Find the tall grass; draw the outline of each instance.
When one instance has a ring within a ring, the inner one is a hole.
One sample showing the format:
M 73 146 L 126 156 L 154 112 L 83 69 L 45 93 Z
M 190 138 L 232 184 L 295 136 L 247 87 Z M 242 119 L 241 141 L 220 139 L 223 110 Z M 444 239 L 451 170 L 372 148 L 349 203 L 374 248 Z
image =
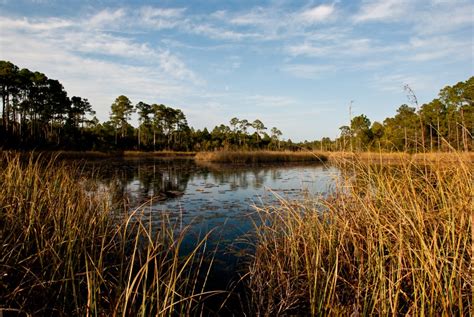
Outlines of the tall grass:
M 25 163 L 18 154 L 1 153 L 0 188 L 0 310 L 20 312 L 35 315 L 152 315 L 191 314 L 201 311 L 201 301 L 206 295 L 203 284 L 196 281 L 199 273 L 205 274 L 202 255 L 206 245 L 206 238 L 197 242 L 195 249 L 187 256 L 180 256 L 180 250 L 186 230 L 177 231 L 165 216 L 158 228 L 153 228 L 140 210 L 123 214 L 115 213 L 108 193 L 88 190 L 88 182 L 80 179 L 78 168 L 71 168 L 52 160 L 31 157 Z
M 253 309 L 260 315 L 294 314 L 307 315 L 335 314 L 340 315 L 409 315 L 414 316 L 431 315 L 469 315 L 472 311 L 472 252 L 473 190 L 472 165 L 459 158 L 455 164 L 440 164 L 421 165 L 409 161 L 393 166 L 370 165 L 357 160 L 339 162 L 343 172 L 336 192 L 328 197 L 300 202 L 281 201 L 280 205 L 257 209 L 263 221 L 257 226 L 256 251 L 250 267 L 249 278 Z
M 327 160 L 327 156 L 318 153 L 308 152 L 275 151 L 217 151 L 213 152 L 200 152 L 196 154 L 195 159 L 199 161 L 203 161 L 227 163 L 246 164 L 266 163 L 277 162 L 324 162 Z

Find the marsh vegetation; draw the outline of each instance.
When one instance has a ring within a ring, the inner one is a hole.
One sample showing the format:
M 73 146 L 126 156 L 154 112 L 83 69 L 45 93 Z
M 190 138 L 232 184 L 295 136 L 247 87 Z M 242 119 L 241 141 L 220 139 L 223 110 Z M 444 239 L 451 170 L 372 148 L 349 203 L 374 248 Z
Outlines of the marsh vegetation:
M 472 165 L 453 153 L 454 164 L 437 163 L 426 165 L 406 161 L 391 165 L 372 165 L 364 161 L 340 160 L 335 163 L 341 165 L 343 173 L 336 191 L 326 198 L 308 199 L 302 202 L 281 200 L 281 204 L 257 208 L 262 220 L 256 228 L 257 241 L 255 254 L 248 273 L 253 306 L 259 315 L 299 314 L 310 315 L 360 315 L 468 315 L 472 310 L 472 224 L 473 220 L 472 197 Z
M 79 166 L 74 167 L 54 160 L 32 157 L 24 162 L 18 154 L 2 153 L 0 177 L 0 233 L 1 238 L 0 285 L 0 307 L 7 312 L 37 315 L 122 315 L 149 314 L 168 315 L 172 313 L 191 314 L 201 310 L 200 301 L 204 295 L 204 284 L 196 278 L 208 270 L 203 263 L 203 252 L 207 238 L 203 236 L 185 256 L 181 253 L 181 243 L 188 228 L 177 228 L 164 213 L 160 215 L 161 221 L 153 226 L 144 214 L 147 206 L 143 205 L 131 211 L 114 206 L 109 192 L 97 190 L 95 183 L 90 179 L 81 178 Z
M 13 311 L 39 315 L 60 314 L 201 314 L 255 312 L 261 315 L 290 314 L 409 314 L 413 315 L 466 314 L 472 310 L 472 235 L 472 162 L 464 155 L 450 154 L 450 165 L 444 161 L 402 160 L 373 164 L 369 160 L 346 157 L 333 158 L 323 187 L 303 192 L 293 190 L 309 181 L 313 176 L 279 189 L 301 172 L 312 173 L 310 168 L 281 170 L 271 167 L 247 171 L 243 165 L 196 166 L 191 159 L 177 165 L 134 163 L 124 168 L 128 181 L 120 186 L 116 181 L 118 166 L 107 165 L 113 174 L 104 179 L 99 172 L 85 173 L 84 165 L 39 157 L 23 158 L 14 153 L 2 153 L 1 195 L 1 299 L 3 307 Z M 238 253 L 243 257 L 238 266 L 230 266 L 235 275 L 231 287 L 217 280 L 231 276 L 216 273 L 215 268 L 229 266 L 229 251 L 234 262 Z M 149 201 L 164 191 L 185 193 L 182 197 L 154 204 Z M 265 185 L 273 184 L 268 200 L 248 200 Z M 214 207 L 215 196 L 225 197 L 227 192 L 237 199 Z M 226 228 L 217 235 L 213 234 L 220 225 Z M 189 213 L 201 205 L 202 213 Z M 226 245 L 224 251 L 217 251 L 218 244 Z M 196 198 L 196 194 L 208 195 L 208 199 Z M 180 213 L 168 213 L 182 205 Z M 140 194 L 135 201 L 131 195 L 135 191 Z M 141 180 L 137 188 L 135 177 Z M 326 170 L 319 164 L 318 171 Z

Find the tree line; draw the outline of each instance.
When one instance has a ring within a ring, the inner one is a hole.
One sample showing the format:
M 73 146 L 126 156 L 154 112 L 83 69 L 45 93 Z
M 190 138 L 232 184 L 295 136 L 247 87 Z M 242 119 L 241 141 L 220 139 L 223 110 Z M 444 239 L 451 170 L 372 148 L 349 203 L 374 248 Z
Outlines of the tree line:
M 440 90 L 438 97 L 423 105 L 419 105 L 415 94 L 409 86 L 404 86 L 410 105 L 404 104 L 399 107 L 393 117 L 386 118 L 383 122 L 372 121 L 363 114 L 353 117 L 349 125 L 340 126 L 340 136 L 334 139 L 326 138 L 311 142 L 305 141 L 299 145 L 305 148 L 332 151 L 368 151 L 372 150 L 417 152 L 436 151 L 472 151 L 474 147 L 473 139 L 474 129 L 474 76 L 465 81 L 459 82 L 452 86 L 447 86 Z
M 229 126 L 222 124 L 215 127 L 212 131 L 195 129 L 189 126 L 185 115 L 181 110 L 161 104 L 149 104 L 141 101 L 134 105 L 128 96 L 119 95 L 111 105 L 109 120 L 101 123 L 95 116 L 95 112 L 87 99 L 76 96 L 70 98 L 61 83 L 57 80 L 51 79 L 42 73 L 20 68 L 8 61 L 0 61 L 0 91 L 2 103 L 2 119 L 0 123 L 1 146 L 5 148 L 42 149 L 107 150 L 161 150 L 192 151 L 226 149 L 267 149 L 288 148 L 288 143 L 280 140 L 282 132 L 274 126 L 267 134 L 265 125 L 258 119 L 251 122 L 245 119 L 232 118 Z M 138 127 L 133 127 L 130 123 L 133 112 L 138 115 Z
M 423 151 L 473 150 L 474 104 L 474 77 L 441 90 L 438 97 L 429 103 L 420 106 L 410 87 L 406 87 L 411 106 L 404 104 L 399 107 L 395 116 L 387 118 L 381 123 L 376 121 L 372 123 L 368 117 L 362 114 L 352 118 L 349 125 L 340 127 L 340 136 L 334 139 L 326 138 L 309 142 L 294 143 L 290 140 L 281 140 L 282 132 L 276 127 L 268 129 L 259 118 L 252 121 L 235 117 L 229 121 L 229 125 L 221 124 L 210 131 L 206 128 L 196 130 L 188 125 L 185 114 L 179 109 L 157 103 L 149 104 L 141 101 L 134 105 L 128 97 L 123 95 L 117 97 L 111 106 L 109 120 L 101 123 L 95 116 L 95 112 L 87 99 L 77 96 L 69 97 L 62 84 L 57 80 L 48 78 L 45 74 L 20 68 L 8 61 L 0 61 L 0 91 L 2 103 L 2 119 L 0 123 L 0 146 L 6 148 L 43 149 L 104 150 L 144 150 L 205 151 L 223 149 L 260 149 L 281 150 L 314 149 L 332 151 L 355 151 L 378 150 L 417 152 Z M 135 127 L 130 123 L 133 112 L 137 114 L 139 126 Z

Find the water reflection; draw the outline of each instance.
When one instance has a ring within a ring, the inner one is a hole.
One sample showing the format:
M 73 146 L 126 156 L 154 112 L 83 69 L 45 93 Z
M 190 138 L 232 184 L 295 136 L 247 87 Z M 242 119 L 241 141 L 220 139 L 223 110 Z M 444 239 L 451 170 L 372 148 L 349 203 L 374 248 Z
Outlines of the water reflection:
M 240 166 L 203 163 L 197 164 L 193 160 L 185 159 L 178 160 L 148 159 L 122 159 L 113 161 L 92 161 L 87 163 L 88 170 L 93 171 L 101 187 L 111 191 L 116 203 L 125 201 L 132 210 L 147 201 L 147 215 L 158 222 L 163 211 L 174 216 L 181 226 L 191 225 L 192 229 L 188 239 L 189 244 L 196 240 L 196 236 L 201 236 L 214 229 L 210 243 L 210 250 L 215 245 L 219 245 L 215 260 L 216 266 L 215 271 L 221 275 L 230 272 L 227 277 L 232 275 L 238 262 L 237 254 L 241 254 L 244 246 L 241 242 L 241 237 L 251 231 L 253 224 L 251 215 L 255 212 L 252 205 L 279 204 L 277 195 L 290 199 L 301 199 L 308 194 L 316 195 L 325 195 L 334 189 L 334 181 L 339 175 L 337 168 L 321 165 L 280 165 Z M 225 282 L 226 278 L 220 278 L 214 287 L 223 288 L 219 283 Z

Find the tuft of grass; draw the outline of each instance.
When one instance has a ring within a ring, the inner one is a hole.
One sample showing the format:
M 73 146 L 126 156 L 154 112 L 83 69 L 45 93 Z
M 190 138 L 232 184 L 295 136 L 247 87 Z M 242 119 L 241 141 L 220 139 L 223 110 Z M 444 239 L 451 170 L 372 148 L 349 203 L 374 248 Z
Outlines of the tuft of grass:
M 224 163 L 249 164 L 279 162 L 323 162 L 327 161 L 327 156 L 322 154 L 311 152 L 302 152 L 280 151 L 217 151 L 213 152 L 200 152 L 196 154 L 195 159 L 199 161 L 219 162 Z
M 131 212 L 124 210 L 118 211 L 111 204 L 112 199 L 107 192 L 98 192 L 89 181 L 80 178 L 79 167 L 72 168 L 56 161 L 32 156 L 24 162 L 18 154 L 5 152 L 1 154 L 0 189 L 0 310 L 13 311 L 34 315 L 152 315 L 191 314 L 202 310 L 202 300 L 211 293 L 204 293 L 204 285 L 198 282 L 198 274 L 206 274 L 203 258 L 207 237 L 197 241 L 195 249 L 185 256 L 180 255 L 181 245 L 187 230 L 177 230 L 165 215 L 158 227 L 153 227 L 142 211 L 146 206 Z
M 253 308 L 258 315 L 298 314 L 303 315 L 432 315 L 469 315 L 472 311 L 472 271 L 473 189 L 472 164 L 453 154 L 454 164 L 435 163 L 431 164 L 419 164 L 413 161 L 403 161 L 396 165 L 374 165 L 358 160 L 338 161 L 342 172 L 337 188 L 333 194 L 300 202 L 281 200 L 281 205 L 256 209 L 262 219 L 256 227 L 256 252 L 249 269 L 248 280 Z
M 158 158 L 162 157 L 166 158 L 187 157 L 194 157 L 196 154 L 196 152 L 173 151 L 152 151 L 148 152 L 138 151 L 124 151 L 123 154 L 124 157 L 158 157 Z

